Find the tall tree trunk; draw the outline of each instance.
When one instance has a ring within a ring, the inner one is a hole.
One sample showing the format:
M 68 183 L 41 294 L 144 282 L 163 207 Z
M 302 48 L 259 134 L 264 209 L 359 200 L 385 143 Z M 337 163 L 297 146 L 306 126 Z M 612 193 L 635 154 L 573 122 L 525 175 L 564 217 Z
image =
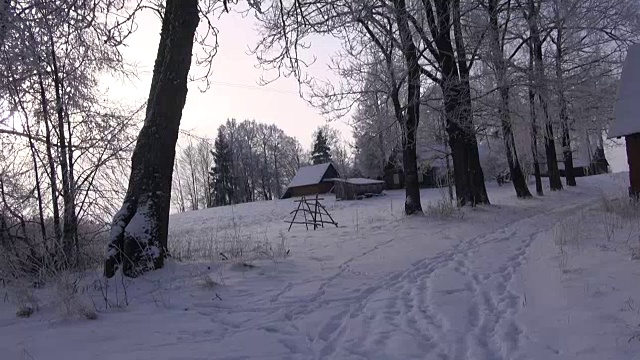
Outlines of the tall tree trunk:
M 71 122 L 67 109 L 65 107 L 65 119 L 67 126 L 67 147 L 69 170 L 68 174 L 69 176 L 70 193 L 71 203 L 71 209 L 70 213 L 73 218 L 72 219 L 74 231 L 73 232 L 73 240 L 76 256 L 76 267 L 78 263 L 80 251 L 78 220 L 78 213 L 76 207 L 77 197 L 76 199 L 77 192 L 74 168 L 75 164 L 74 156 L 73 137 Z
M 515 145 L 515 140 L 512 128 L 509 109 L 509 89 L 506 87 L 500 87 L 501 103 L 499 110 L 506 153 L 511 177 L 517 197 L 522 198 L 532 197 L 530 192 L 520 163 Z
M 276 199 L 280 199 L 281 195 L 281 186 L 280 173 L 278 159 L 277 152 L 278 154 L 278 147 L 275 147 L 273 155 L 274 159 L 275 183 L 275 193 Z
M 475 129 L 473 119 L 470 79 L 470 69 L 467 63 L 467 57 L 463 34 L 461 25 L 462 21 L 462 16 L 460 10 L 460 0 L 452 0 L 453 26 L 457 59 L 458 70 L 462 92 L 462 97 L 461 102 L 464 106 L 461 110 L 461 118 L 468 132 L 465 138 L 467 153 L 472 198 L 471 205 L 482 204 L 489 204 L 489 199 L 487 194 L 484 175 L 481 166 Z
M 403 152 L 403 163 L 405 175 L 405 189 L 406 193 L 405 208 L 405 214 L 409 215 L 422 212 L 417 163 L 417 152 L 416 135 L 419 122 L 421 82 L 420 81 L 421 76 L 418 58 L 418 51 L 412 37 L 408 22 L 407 12 L 405 0 L 394 0 L 395 14 L 402 46 L 402 51 L 407 69 L 408 73 L 407 98 L 407 102 L 406 116 L 404 117 Z
M 44 251 L 48 253 L 49 251 L 47 244 L 47 233 L 45 220 L 41 181 L 39 168 L 37 158 L 37 150 L 34 141 L 33 141 L 31 129 L 28 118 L 25 120 L 27 133 L 29 137 L 29 144 L 31 155 L 31 159 L 33 164 L 33 168 L 35 179 L 36 192 L 38 208 L 38 213 L 40 224 L 40 229 L 42 237 Z
M 538 11 L 533 0 L 529 0 L 530 10 L 529 19 L 530 34 L 533 45 L 536 88 L 537 95 L 542 108 L 545 121 L 544 128 L 545 147 L 547 167 L 551 191 L 561 190 L 563 188 L 559 172 L 557 158 L 553 125 L 549 115 L 546 92 L 545 87 L 546 87 L 542 49 L 542 42 L 539 29 L 538 21 Z
M 72 264 L 73 258 L 74 235 L 77 229 L 75 222 L 74 203 L 72 196 L 69 171 L 69 167 L 65 124 L 63 90 L 64 85 L 57 62 L 53 38 L 50 38 L 50 52 L 53 71 L 52 71 L 55 93 L 57 123 L 59 156 L 59 160 L 61 172 L 62 185 L 63 213 L 62 248 L 64 265 L 68 267 Z
M 484 175 L 480 164 L 479 155 L 473 120 L 469 79 L 468 81 L 469 69 L 466 62 L 466 56 L 460 22 L 459 1 L 437 0 L 435 4 L 435 15 L 429 2 L 423 1 L 428 17 L 438 55 L 437 60 L 441 68 L 442 78 L 439 84 L 443 92 L 446 129 L 452 156 L 456 198 L 459 206 L 480 204 L 489 202 L 484 181 Z M 456 53 L 452 42 L 451 33 L 452 27 L 456 38 Z M 451 20 L 453 10 L 455 19 Z
M 496 80 L 500 95 L 501 100 L 498 109 L 503 135 L 505 150 L 512 182 L 518 198 L 532 197 L 529 189 L 518 158 L 512 126 L 510 111 L 509 88 L 510 86 L 508 81 L 507 66 L 504 56 L 499 34 L 500 30 L 498 23 L 498 0 L 488 0 L 488 6 L 489 20 L 491 28 L 491 41 Z
M 160 40 L 148 102 L 145 121 L 140 133 L 132 158 L 132 166 L 127 195 L 120 211 L 114 216 L 105 266 L 105 276 L 112 277 L 120 266 L 126 276 L 136 276 L 146 271 L 163 267 L 167 249 L 168 226 L 173 165 L 180 121 L 187 94 L 187 80 L 191 62 L 194 37 L 199 20 L 198 0 L 167 0 L 162 25 Z
M 563 33 L 562 26 L 559 16 L 559 10 L 557 10 L 556 33 L 556 56 L 555 63 L 556 77 L 559 107 L 559 113 L 561 128 L 561 141 L 564 163 L 566 182 L 568 186 L 576 186 L 576 181 L 573 169 L 573 156 L 572 152 L 568 112 L 564 89 L 564 83 L 562 66 L 563 54 L 562 43 L 563 39 L 562 37 Z
M 40 72 L 38 72 L 38 82 L 40 94 L 40 103 L 43 114 L 43 121 L 45 125 L 45 133 L 46 153 L 49 170 L 50 183 L 51 187 L 52 217 L 55 238 L 54 243 L 55 250 L 53 253 L 57 253 L 60 249 L 62 237 L 59 210 L 58 195 L 57 170 L 53 154 L 52 147 L 53 145 L 50 126 L 51 126 L 48 100 L 44 84 L 44 81 Z
M 535 83 L 533 51 L 533 47 L 530 40 L 529 43 L 529 86 L 528 90 L 530 118 L 531 124 L 531 147 L 534 171 L 534 175 L 536 184 L 536 192 L 538 196 L 543 196 L 544 194 L 541 174 L 539 162 L 538 141 L 538 132 L 536 108 L 534 87 Z
M 443 132 L 443 144 L 445 148 L 445 155 L 446 173 L 446 177 L 448 193 L 450 201 L 454 202 L 453 186 L 451 176 L 451 159 L 450 161 L 451 153 L 451 149 L 449 145 L 448 137 L 445 130 Z M 446 125 L 446 120 L 444 116 L 440 116 L 442 117 L 442 128 L 444 129 Z
M 6 221 L 4 206 L 3 207 L 1 211 L 0 209 L 0 246 L 4 251 L 8 251 L 10 249 L 9 244 L 9 239 L 10 239 L 7 222 Z

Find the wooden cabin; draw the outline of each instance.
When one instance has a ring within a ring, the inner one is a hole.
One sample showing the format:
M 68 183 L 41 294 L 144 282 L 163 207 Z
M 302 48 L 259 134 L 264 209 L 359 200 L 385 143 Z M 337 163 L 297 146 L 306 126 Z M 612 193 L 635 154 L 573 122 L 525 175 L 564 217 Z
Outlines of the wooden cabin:
M 335 167 L 330 163 L 307 166 L 299 168 L 294 177 L 291 181 L 281 199 L 319 194 L 329 193 L 334 185 L 334 179 L 339 177 L 339 174 Z
M 629 191 L 629 195 L 636 199 L 640 199 L 640 44 L 636 44 L 629 47 L 621 76 L 616 105 L 614 121 L 608 134 L 609 138 L 616 138 L 625 137 L 627 158 L 629 169 L 629 178 L 630 182 Z
M 385 186 L 385 181 L 362 178 L 349 178 L 347 179 L 334 179 L 334 192 L 337 200 L 355 200 L 362 196 L 376 195 L 381 194 Z

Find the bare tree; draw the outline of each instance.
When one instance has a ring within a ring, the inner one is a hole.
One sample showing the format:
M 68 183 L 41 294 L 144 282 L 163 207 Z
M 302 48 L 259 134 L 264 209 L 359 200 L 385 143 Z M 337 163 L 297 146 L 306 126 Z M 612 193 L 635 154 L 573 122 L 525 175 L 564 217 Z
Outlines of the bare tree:
M 116 0 L 100 0 L 79 3 L 72 1 L 47 2 L 25 1 L 1 2 L 2 41 L 0 45 L 0 67 L 5 75 L 0 83 L 0 91 L 6 101 L 0 105 L 12 111 L 14 122 L 0 124 L 0 132 L 15 145 L 27 139 L 26 149 L 19 149 L 13 161 L 19 161 L 23 155 L 32 168 L 20 174 L 16 181 L 36 182 L 32 192 L 25 192 L 23 202 L 35 201 L 37 211 L 35 220 L 30 214 L 19 214 L 21 209 L 11 209 L 16 214 L 28 218 L 30 224 L 38 224 L 38 231 L 24 236 L 24 242 L 39 255 L 29 261 L 38 261 L 40 266 L 70 267 L 80 265 L 82 246 L 80 237 L 86 235 L 80 226 L 104 217 L 106 204 L 112 199 L 106 195 L 109 190 L 119 191 L 117 184 L 112 184 L 108 173 L 127 153 L 127 148 L 131 143 L 128 137 L 135 115 L 124 116 L 106 104 L 97 90 L 99 72 L 108 69 L 124 74 L 123 62 L 117 48 L 131 32 L 132 19 L 128 10 L 134 10 L 140 3 L 124 6 L 116 4 Z M 33 243 L 32 238 L 40 238 L 41 242 Z M 36 258 L 46 258 L 47 264 Z
M 496 83 L 500 97 L 498 109 L 504 143 L 504 147 L 511 177 L 517 196 L 521 198 L 525 198 L 531 196 L 519 159 L 517 150 L 515 146 L 515 138 L 513 132 L 511 117 L 510 92 L 510 83 L 508 69 L 508 63 L 504 56 L 505 40 L 509 24 L 511 10 L 511 1 L 501 2 L 497 0 L 487 0 L 486 6 L 486 10 L 488 14 L 489 24 L 490 61 L 493 65 Z M 505 18 L 503 23 L 498 22 L 501 17 Z

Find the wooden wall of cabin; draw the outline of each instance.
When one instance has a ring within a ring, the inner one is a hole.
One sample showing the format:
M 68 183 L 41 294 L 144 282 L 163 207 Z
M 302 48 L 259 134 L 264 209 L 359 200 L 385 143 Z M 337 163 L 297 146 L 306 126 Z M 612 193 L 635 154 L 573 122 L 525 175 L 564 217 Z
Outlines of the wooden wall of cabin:
M 625 137 L 626 141 L 626 148 L 627 156 L 629 167 L 629 176 L 630 180 L 629 195 L 637 199 L 640 199 L 640 133 L 634 133 L 636 134 L 629 135 Z

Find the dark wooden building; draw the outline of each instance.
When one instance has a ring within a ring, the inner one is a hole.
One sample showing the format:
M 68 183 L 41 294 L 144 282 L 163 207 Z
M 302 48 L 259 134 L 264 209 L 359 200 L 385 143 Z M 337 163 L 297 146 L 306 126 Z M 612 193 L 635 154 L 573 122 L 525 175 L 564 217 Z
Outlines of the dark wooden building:
M 345 200 L 354 200 L 362 196 L 381 194 L 385 187 L 385 181 L 362 178 L 349 178 L 347 179 L 334 179 L 334 191 L 336 199 Z
M 626 150 L 629 168 L 629 176 L 630 180 L 629 195 L 636 200 L 640 200 L 640 133 L 636 133 L 625 136 L 626 146 Z
M 629 191 L 629 195 L 634 198 L 640 200 L 640 44 L 634 44 L 629 47 L 620 80 L 615 111 L 615 118 L 608 135 L 611 138 L 616 138 L 625 137 L 627 160 L 629 167 L 629 178 L 630 182 Z
M 330 163 L 326 163 L 324 164 L 312 165 L 299 168 L 296 174 L 288 186 L 284 194 L 281 198 L 283 199 L 307 195 L 323 194 L 331 191 L 334 185 L 334 179 L 339 178 L 339 174 L 334 166 Z

